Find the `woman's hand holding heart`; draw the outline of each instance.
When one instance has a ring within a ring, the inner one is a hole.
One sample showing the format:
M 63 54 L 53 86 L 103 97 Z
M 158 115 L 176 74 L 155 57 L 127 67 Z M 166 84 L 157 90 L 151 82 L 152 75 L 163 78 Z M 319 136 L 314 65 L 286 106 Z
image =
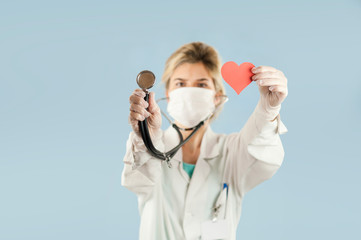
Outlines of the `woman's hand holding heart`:
M 258 66 L 260 67 L 255 67 L 251 70 L 255 75 L 252 76 L 252 80 L 257 82 L 261 96 L 264 100 L 268 102 L 271 107 L 276 107 L 280 105 L 288 95 L 287 80 L 283 72 L 272 67 L 268 66 Z

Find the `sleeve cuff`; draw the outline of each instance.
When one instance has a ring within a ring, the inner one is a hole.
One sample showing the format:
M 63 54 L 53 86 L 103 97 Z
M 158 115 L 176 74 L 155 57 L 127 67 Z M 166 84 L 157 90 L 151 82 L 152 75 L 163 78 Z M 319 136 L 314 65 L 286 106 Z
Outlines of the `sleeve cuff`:
M 259 100 L 255 110 L 260 115 L 262 115 L 265 120 L 271 121 L 275 119 L 279 113 L 281 109 L 281 105 L 280 105 L 273 107 L 269 104 L 269 102 L 261 97 L 260 100 Z
M 133 145 L 133 148 L 134 152 L 146 152 L 147 150 L 146 146 L 144 144 L 142 137 L 134 132 L 135 131 L 132 131 L 129 136 Z M 156 147 L 159 146 L 159 148 L 161 144 L 160 144 L 163 133 L 163 132 L 160 128 L 151 138 L 154 146 Z
M 287 129 L 286 127 L 281 120 L 280 115 L 281 104 L 275 107 L 270 106 L 268 102 L 269 101 L 262 101 L 262 99 L 260 99 L 255 109 L 255 124 L 257 129 L 259 133 L 264 132 L 269 132 L 283 134 L 289 131 Z
M 152 158 L 144 144 L 142 137 L 137 134 L 133 131 L 129 134 L 129 139 L 131 144 L 130 149 L 131 147 L 132 163 L 131 161 L 132 166 L 132 170 L 133 170 L 141 166 L 151 158 Z M 154 145 L 159 151 L 163 151 L 164 148 L 162 140 L 163 132 L 161 129 L 152 137 L 153 146 Z

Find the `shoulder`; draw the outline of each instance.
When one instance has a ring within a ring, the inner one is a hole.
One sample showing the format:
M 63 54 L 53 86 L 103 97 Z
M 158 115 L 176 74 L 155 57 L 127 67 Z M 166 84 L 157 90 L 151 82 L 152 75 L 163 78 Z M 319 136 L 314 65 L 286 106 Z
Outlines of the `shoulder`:
M 233 140 L 236 138 L 240 137 L 241 133 L 241 132 L 224 133 L 220 133 L 214 132 L 210 127 L 208 131 L 207 129 L 208 134 L 207 136 L 207 140 L 215 143 L 218 142 L 223 142 L 231 140 Z

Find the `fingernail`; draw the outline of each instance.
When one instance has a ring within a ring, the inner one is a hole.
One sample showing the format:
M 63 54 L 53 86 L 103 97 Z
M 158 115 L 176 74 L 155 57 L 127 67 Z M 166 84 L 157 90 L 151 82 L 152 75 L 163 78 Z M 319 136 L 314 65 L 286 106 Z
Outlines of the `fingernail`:
M 255 72 L 256 68 L 257 67 L 253 67 L 252 70 L 252 72 Z
M 270 89 L 268 90 L 272 91 L 274 87 L 272 86 L 268 88 Z
M 258 82 L 260 86 L 261 85 L 263 84 L 263 80 L 259 80 Z

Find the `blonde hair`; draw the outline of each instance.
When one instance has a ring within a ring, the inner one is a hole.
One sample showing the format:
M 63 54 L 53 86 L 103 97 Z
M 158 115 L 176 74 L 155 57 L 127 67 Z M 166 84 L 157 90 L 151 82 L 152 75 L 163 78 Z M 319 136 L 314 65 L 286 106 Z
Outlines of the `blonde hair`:
M 202 62 L 211 76 L 213 80 L 215 86 L 216 92 L 220 92 L 221 94 L 225 94 L 225 90 L 222 79 L 220 70 L 221 68 L 221 59 L 217 51 L 212 47 L 202 42 L 190 42 L 192 43 L 185 44 L 176 50 L 167 60 L 165 64 L 165 67 L 162 78 L 162 82 L 166 85 L 165 86 L 167 90 L 169 86 L 170 78 L 174 71 L 177 67 L 184 63 L 195 63 Z
M 216 93 L 220 93 L 222 95 L 226 95 L 225 90 L 222 79 L 221 72 L 221 59 L 216 49 L 200 41 L 188 43 L 183 45 L 174 52 L 167 60 L 165 64 L 165 68 L 162 77 L 162 81 L 165 85 L 165 87 L 168 91 L 171 76 L 177 67 L 184 63 L 195 63 L 202 62 L 207 70 L 210 76 L 212 77 L 215 88 Z M 220 111 L 217 111 L 212 117 L 211 119 L 215 118 L 218 115 Z M 223 109 L 221 106 L 219 110 Z

